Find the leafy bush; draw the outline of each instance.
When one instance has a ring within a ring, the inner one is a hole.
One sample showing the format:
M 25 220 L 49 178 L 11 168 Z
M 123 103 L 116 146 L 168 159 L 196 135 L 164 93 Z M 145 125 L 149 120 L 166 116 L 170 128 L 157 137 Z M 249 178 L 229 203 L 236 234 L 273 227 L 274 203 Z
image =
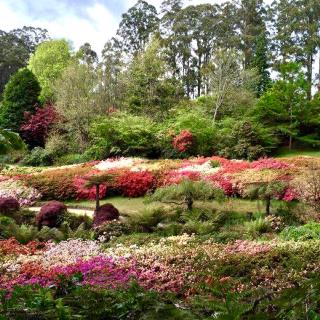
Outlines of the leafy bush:
M 306 240 L 315 239 L 320 239 L 320 223 L 318 223 L 313 222 L 301 226 L 295 227 L 297 226 L 291 226 L 287 227 L 280 233 L 280 237 L 285 240 L 306 241 Z
M 31 71 L 25 68 L 18 71 L 18 72 L 11 76 L 9 81 L 5 87 L 3 95 L 3 99 L 0 108 L 0 126 L 7 129 L 11 129 L 18 132 L 21 124 L 24 120 L 24 112 L 35 112 L 35 107 L 38 102 L 38 98 L 41 89 L 39 84 L 35 76 Z
M 58 119 L 58 115 L 53 105 L 48 105 L 41 108 L 36 108 L 35 114 L 25 113 L 25 122 L 21 125 L 20 130 L 22 137 L 31 148 L 39 146 L 44 147 L 49 132 Z
M 276 138 L 269 129 L 263 127 L 258 123 L 254 123 L 249 120 L 242 120 L 227 118 L 219 123 L 218 142 L 216 148 L 220 156 L 232 159 L 244 159 L 253 160 L 264 156 L 276 147 L 278 142 Z
M 174 137 L 173 142 L 173 146 L 175 150 L 181 153 L 189 153 L 191 150 L 194 143 L 194 139 L 192 134 L 190 131 L 186 130 L 182 130 L 179 134 Z
M 140 171 L 138 172 L 126 171 L 119 176 L 116 182 L 116 186 L 120 189 L 123 195 L 129 197 L 137 197 L 144 196 L 148 192 L 154 189 L 156 183 L 156 179 L 152 173 L 148 171 Z
M 19 202 L 14 198 L 12 197 L 1 197 L 0 200 L 0 214 L 9 215 L 11 215 L 19 210 L 20 208 Z
M 179 153 L 174 150 L 172 143 L 173 139 L 183 131 L 187 131 L 191 133 L 193 138 L 193 146 L 189 151 L 188 155 L 196 155 L 211 156 L 214 151 L 214 146 L 216 138 L 216 131 L 212 122 L 203 111 L 193 106 L 180 107 L 166 122 L 164 122 L 158 135 L 161 146 L 161 150 L 163 157 L 180 157 Z
M 31 152 L 24 157 L 22 161 L 22 164 L 29 166 L 49 166 L 53 164 L 53 156 L 48 150 L 44 149 L 41 147 L 35 147 L 35 148 L 31 150 Z
M 126 234 L 130 233 L 130 230 L 126 223 L 116 220 L 111 220 L 113 221 L 106 222 L 101 225 L 97 228 L 95 230 L 95 238 L 96 238 L 101 242 L 107 242 L 112 239 L 116 237 L 119 237 Z
M 271 225 L 270 221 L 264 218 L 258 218 L 258 219 L 251 221 L 245 222 L 244 226 L 245 228 L 245 232 L 249 235 L 254 238 L 260 235 L 269 231 L 271 231 Z
M 155 231 L 155 230 L 160 222 L 161 223 L 164 219 L 166 214 L 163 208 L 147 208 L 146 209 L 128 217 L 128 219 L 127 223 L 130 229 L 136 232 L 151 232 Z
M 220 191 L 214 188 L 210 183 L 203 181 L 193 181 L 189 179 L 185 179 L 177 185 L 173 184 L 168 186 L 156 189 L 155 194 L 151 195 L 148 201 L 160 201 L 164 203 L 172 203 L 178 205 L 185 205 L 188 211 L 192 212 L 194 201 L 199 200 L 206 200 L 215 198 L 222 199 L 223 197 Z
M 156 137 L 157 127 L 149 118 L 141 116 L 136 116 L 124 113 L 118 113 L 108 118 L 102 118 L 93 123 L 90 131 L 91 133 L 92 145 L 86 154 L 90 157 L 96 159 L 103 159 L 112 156 L 134 156 L 138 154 L 145 157 L 154 157 L 158 155 L 158 149 Z
M 77 189 L 74 183 L 74 177 L 78 175 L 84 175 L 93 169 L 88 165 L 82 165 L 84 166 L 73 167 L 75 168 L 60 169 L 48 170 L 36 175 L 31 175 L 26 177 L 26 183 L 39 191 L 42 195 L 44 200 L 50 200 L 54 199 L 59 200 L 64 200 L 75 199 L 77 194 Z
M 65 215 L 67 211 L 67 207 L 62 203 L 57 201 L 52 201 L 42 206 L 40 211 L 37 215 L 36 218 L 36 222 L 39 229 L 43 226 L 46 226 L 52 228 L 57 227 L 62 223 L 64 216 Z
M 195 318 L 188 312 L 178 307 L 173 303 L 176 297 L 163 295 L 152 291 L 148 291 L 133 283 L 128 288 L 108 289 L 95 289 L 85 286 L 69 286 L 54 288 L 44 288 L 32 286 L 16 287 L 13 291 L 11 295 L 7 297 L 5 292 L 0 292 L 0 297 L 3 302 L 0 306 L 0 313 L 7 319 L 49 319 L 56 320 L 61 319 L 70 320 L 75 318 L 80 319 L 117 319 L 121 320 L 130 319 L 138 319 L 142 320 L 153 319 L 163 319 L 190 320 Z
M 119 218 L 120 215 L 118 210 L 111 204 L 104 204 L 95 210 L 94 214 L 93 223 L 94 227 L 98 227 L 103 224 L 109 221 L 120 219 Z

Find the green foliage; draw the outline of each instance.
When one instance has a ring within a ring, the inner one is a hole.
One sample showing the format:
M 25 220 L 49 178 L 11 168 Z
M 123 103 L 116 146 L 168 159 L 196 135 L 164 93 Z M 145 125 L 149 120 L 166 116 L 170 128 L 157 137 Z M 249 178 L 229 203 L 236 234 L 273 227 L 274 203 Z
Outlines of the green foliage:
M 151 157 L 157 155 L 158 149 L 156 138 L 157 127 L 155 123 L 149 119 L 143 116 L 137 116 L 124 113 L 118 113 L 120 114 L 115 114 L 108 118 L 102 118 L 94 122 L 91 127 L 92 146 L 87 151 L 87 155 L 95 159 L 103 159 L 110 156 L 134 156 L 138 154 L 141 156 L 147 156 Z
M 217 125 L 219 129 L 217 131 L 218 135 L 216 149 L 219 155 L 233 159 L 245 159 L 252 160 L 257 159 L 269 153 L 277 146 L 278 140 L 271 130 L 263 127 L 257 122 L 253 122 L 252 120 L 242 120 L 230 118 L 226 118 Z
M 8 130 L 2 129 L 0 127 L 0 155 L 6 155 L 13 151 L 21 150 L 25 150 L 26 146 L 23 141 L 18 134 L 15 133 Z
M 15 131 L 19 130 L 20 126 L 24 120 L 24 113 L 27 112 L 31 112 L 31 113 L 35 111 L 35 107 L 38 102 L 38 98 L 41 89 L 37 80 L 34 74 L 28 69 L 25 68 L 18 71 L 18 72 L 11 76 L 9 81 L 5 87 L 3 94 L 3 99 L 0 106 L 0 126 L 3 128 L 10 129 Z
M 258 218 L 258 219 L 246 222 L 245 221 L 244 227 L 246 234 L 247 234 L 253 238 L 255 238 L 266 232 L 271 231 L 271 226 L 269 221 L 264 218 Z
M 146 208 L 146 209 L 128 217 L 128 219 L 127 223 L 130 229 L 136 232 L 151 232 L 155 230 L 157 228 L 158 224 L 162 222 L 166 217 L 166 213 L 164 209 L 160 208 Z
M 161 150 L 164 157 L 168 157 L 177 156 L 172 146 L 172 141 L 173 137 L 172 134 L 178 134 L 183 130 L 189 130 L 192 134 L 195 140 L 194 147 L 189 155 L 200 155 L 209 156 L 213 154 L 216 135 L 217 133 L 212 122 L 205 113 L 204 111 L 198 108 L 193 105 L 187 104 L 188 105 L 179 107 L 168 119 L 161 127 L 158 137 L 162 146 Z
M 65 40 L 50 40 L 42 43 L 38 46 L 35 52 L 30 58 L 28 68 L 34 73 L 38 80 L 41 86 L 41 91 L 40 100 L 43 102 L 48 102 L 53 101 L 54 97 L 53 87 L 56 80 L 61 76 L 63 71 L 69 63 L 71 58 L 70 51 L 70 47 L 69 43 Z
M 182 88 L 179 82 L 175 79 L 168 76 L 168 68 L 160 50 L 160 44 L 158 40 L 154 40 L 146 49 L 145 52 L 137 56 L 133 61 L 129 69 L 128 76 L 128 80 L 126 98 L 129 111 L 140 115 L 147 115 L 154 119 L 163 119 L 171 108 L 182 98 L 183 94 Z
M 215 198 L 221 201 L 224 197 L 222 191 L 214 188 L 210 183 L 203 181 L 197 181 L 195 182 L 189 179 L 184 179 L 182 182 L 176 185 L 174 184 L 169 186 L 156 189 L 155 193 L 149 197 L 148 202 L 155 201 L 160 201 L 164 203 L 172 203 L 178 205 L 185 205 L 190 212 L 193 208 L 193 204 L 195 200 L 206 200 Z
M 30 151 L 22 160 L 22 164 L 28 166 L 49 166 L 53 164 L 53 155 L 46 149 L 40 147 L 36 147 Z
M 30 317 L 40 319 L 64 320 L 79 319 L 133 319 L 150 320 L 163 319 L 190 320 L 195 318 L 189 312 L 179 308 L 173 303 L 175 297 L 167 296 L 154 292 L 145 290 L 133 282 L 128 288 L 94 290 L 88 287 L 80 287 L 70 288 L 68 294 L 60 296 L 57 295 L 59 288 L 53 289 L 27 286 L 15 288 L 9 298 L 5 298 L 4 292 L 1 296 L 0 313 L 8 319 L 29 319 Z
M 294 63 L 289 63 L 281 66 L 281 78 L 275 82 L 272 88 L 261 97 L 252 113 L 258 122 L 263 124 L 268 127 L 281 138 L 283 142 L 287 142 L 290 149 L 293 138 L 299 135 L 299 126 L 300 120 L 303 116 L 307 106 L 307 99 L 308 83 L 305 78 L 300 66 Z
M 280 233 L 280 237 L 285 240 L 304 241 L 312 239 L 320 239 L 320 224 L 315 222 L 311 222 L 301 226 L 290 226 L 286 228 Z

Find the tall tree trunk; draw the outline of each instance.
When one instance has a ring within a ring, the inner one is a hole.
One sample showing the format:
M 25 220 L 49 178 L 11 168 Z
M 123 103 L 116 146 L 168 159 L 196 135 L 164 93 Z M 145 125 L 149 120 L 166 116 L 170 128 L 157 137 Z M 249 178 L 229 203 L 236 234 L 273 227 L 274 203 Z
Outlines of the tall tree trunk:
M 307 80 L 309 85 L 307 93 L 307 97 L 309 101 L 312 99 L 312 86 L 313 68 L 313 54 L 311 53 L 309 53 L 307 59 Z
M 193 208 L 193 201 L 192 197 L 187 197 L 186 201 L 187 199 L 187 207 L 188 211 L 190 211 L 191 212 Z
M 98 210 L 100 206 L 100 200 L 99 196 L 100 192 L 99 193 L 100 187 L 100 185 L 98 184 L 94 187 L 96 187 L 96 210 Z
M 266 214 L 267 216 L 270 215 L 271 200 L 271 198 L 269 197 L 267 197 L 266 202 Z

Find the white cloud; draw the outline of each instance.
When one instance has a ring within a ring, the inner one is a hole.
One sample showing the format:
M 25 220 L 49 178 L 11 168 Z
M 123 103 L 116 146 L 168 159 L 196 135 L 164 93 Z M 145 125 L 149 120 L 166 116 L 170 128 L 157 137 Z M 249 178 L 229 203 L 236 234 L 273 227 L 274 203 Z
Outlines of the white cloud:
M 121 17 L 121 13 L 117 14 L 111 12 L 106 5 L 101 2 L 104 0 L 96 0 L 96 2 L 81 7 L 83 14 L 79 14 L 79 10 L 75 10 L 76 3 L 72 6 L 63 1 L 52 0 L 48 2 L 44 0 L 32 0 L 28 1 L 22 0 L 0 0 L 0 30 L 8 31 L 25 25 L 46 28 L 52 38 L 64 38 L 72 41 L 75 49 L 84 43 L 88 41 L 99 55 L 106 41 L 115 35 Z M 185 5 L 208 3 L 221 3 L 226 0 L 184 0 Z M 119 8 L 123 6 L 126 10 L 136 4 L 137 0 L 119 0 Z M 159 10 L 162 0 L 148 0 L 149 3 L 155 6 Z M 30 14 L 30 10 L 34 10 L 36 8 L 38 14 Z M 28 5 L 32 4 L 32 9 Z M 48 18 L 48 13 L 52 17 Z
M 2 3 L 0 3 L 0 29 L 8 31 L 12 29 L 21 27 L 25 25 L 46 28 L 52 38 L 64 38 L 71 40 L 75 48 L 76 49 L 85 42 L 89 42 L 99 54 L 103 48 L 105 42 L 115 34 L 118 24 L 119 17 L 114 17 L 108 9 L 108 8 L 97 2 L 92 5 L 85 8 L 83 15 L 78 15 L 74 12 L 70 11 L 65 5 L 61 4 L 55 7 L 55 19 L 45 19 L 45 17 L 40 16 L 35 19 L 26 14 L 26 10 L 24 6 L 19 4 L 15 9 L 13 5 Z

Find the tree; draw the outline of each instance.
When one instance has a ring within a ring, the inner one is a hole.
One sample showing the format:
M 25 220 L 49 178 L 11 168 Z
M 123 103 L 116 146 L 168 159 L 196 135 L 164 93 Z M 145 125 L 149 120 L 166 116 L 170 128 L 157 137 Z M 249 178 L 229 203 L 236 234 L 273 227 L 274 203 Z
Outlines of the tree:
M 111 183 L 115 180 L 116 176 L 115 174 L 92 174 L 94 175 L 86 176 L 83 178 L 88 181 L 87 182 L 85 185 L 86 188 L 90 188 L 95 187 L 96 191 L 96 206 L 95 210 L 98 210 L 100 207 L 100 185 L 102 184 Z
M 313 73 L 315 58 L 320 49 L 320 3 L 316 0 L 281 0 L 273 2 L 272 13 L 275 18 L 274 24 L 275 34 L 273 41 L 276 51 L 276 56 L 279 56 L 283 63 L 290 61 L 301 63 L 306 69 L 306 75 L 309 86 L 308 92 L 307 92 L 309 101 L 311 98 L 311 90 L 314 78 Z
M 3 96 L 3 100 L 0 107 L 0 123 L 1 127 L 18 131 L 22 122 L 24 121 L 24 116 L 25 112 L 35 113 L 35 108 L 38 103 L 38 99 L 41 89 L 38 82 L 36 78 L 32 72 L 26 68 L 20 70 L 15 74 L 11 77 L 5 88 Z
M 215 51 L 212 61 L 212 65 L 210 75 L 210 81 L 209 86 L 210 92 L 213 98 L 213 104 L 210 111 L 214 122 L 216 121 L 218 116 L 222 113 L 224 107 L 232 108 L 239 107 L 240 101 L 239 96 L 245 93 L 252 96 L 255 85 L 257 81 L 257 77 L 255 73 L 250 70 L 242 70 L 238 53 L 234 50 L 223 50 Z M 230 100 L 236 102 L 230 104 Z M 249 102 L 246 107 L 250 106 Z
M 17 72 L 20 68 L 25 67 L 28 61 L 30 54 L 34 52 L 35 48 L 42 42 L 48 38 L 47 30 L 39 28 L 29 27 L 24 27 L 21 29 L 15 29 L 9 32 L 1 31 L 0 29 L 0 98 L 3 92 L 5 84 L 7 83 L 11 75 Z
M 97 53 L 93 50 L 92 49 L 90 44 L 88 43 L 84 43 L 79 49 L 77 53 L 76 52 L 76 57 L 78 58 L 81 63 L 92 64 L 97 63 L 98 61 L 98 57 Z
M 169 76 L 169 69 L 163 57 L 158 40 L 154 40 L 148 47 L 144 53 L 137 56 L 133 61 L 129 69 L 127 86 L 126 99 L 129 111 L 138 114 L 145 114 L 153 118 L 159 119 L 163 119 L 170 108 L 172 108 L 183 95 L 183 91 L 178 81 Z
M 57 80 L 54 88 L 54 92 L 56 97 L 56 110 L 63 120 L 62 129 L 69 133 L 77 146 L 78 151 L 82 151 L 88 146 L 89 140 L 89 130 L 91 122 L 96 118 L 107 113 L 107 106 L 101 97 L 101 87 L 103 85 L 94 69 L 91 65 L 74 63 L 68 66 L 63 72 L 61 78 Z
M 188 211 L 191 212 L 193 208 L 194 201 L 199 200 L 203 201 L 214 198 L 222 199 L 223 192 L 214 188 L 210 183 L 203 181 L 193 181 L 189 179 L 184 179 L 180 184 L 174 184 L 169 186 L 156 189 L 155 193 L 152 195 L 150 197 L 147 201 L 159 201 L 164 203 L 180 205 L 185 205 Z
M 253 111 L 253 115 L 257 121 L 273 129 L 276 134 L 288 139 L 288 146 L 291 150 L 294 136 L 295 138 L 299 133 L 299 124 L 307 105 L 307 99 L 308 83 L 299 65 L 295 63 L 290 63 L 280 66 L 281 76 L 274 84 L 272 88 L 261 97 Z
M 280 181 L 269 181 L 271 182 L 260 183 L 256 185 L 251 186 L 246 192 L 246 196 L 253 200 L 255 199 L 262 200 L 265 204 L 265 211 L 266 215 L 270 215 L 271 205 L 271 200 L 274 199 L 278 199 L 280 195 L 284 192 L 286 188 L 286 184 Z
M 102 60 L 99 66 L 98 71 L 100 73 L 103 84 L 103 88 L 105 88 L 105 93 L 104 98 L 107 104 L 111 111 L 115 109 L 120 109 L 123 107 L 123 103 L 125 91 L 125 83 L 123 74 L 124 64 L 123 57 L 123 53 L 121 49 L 121 45 L 116 38 L 112 38 L 111 40 L 106 43 L 102 52 Z
M 68 65 L 71 59 L 70 51 L 70 47 L 69 43 L 65 40 L 52 40 L 50 41 L 46 41 L 40 44 L 37 48 L 35 52 L 31 57 L 29 61 L 28 68 L 34 73 L 38 80 L 42 88 L 41 93 L 40 100 L 44 102 L 54 102 L 54 94 L 53 89 L 55 81 L 60 77 L 63 71 Z
M 121 37 L 121 42 L 123 50 L 129 54 L 135 55 L 142 52 L 150 39 L 151 35 L 158 29 L 159 20 L 157 16 L 157 11 L 155 7 L 142 0 L 138 0 L 138 2 L 133 7 L 128 10 L 128 12 L 122 15 L 122 19 L 120 23 L 117 35 Z
M 17 133 L 11 132 L 11 131 L 0 128 L 0 155 L 5 155 L 12 151 L 17 150 L 21 150 L 25 149 L 25 145 L 22 140 Z

